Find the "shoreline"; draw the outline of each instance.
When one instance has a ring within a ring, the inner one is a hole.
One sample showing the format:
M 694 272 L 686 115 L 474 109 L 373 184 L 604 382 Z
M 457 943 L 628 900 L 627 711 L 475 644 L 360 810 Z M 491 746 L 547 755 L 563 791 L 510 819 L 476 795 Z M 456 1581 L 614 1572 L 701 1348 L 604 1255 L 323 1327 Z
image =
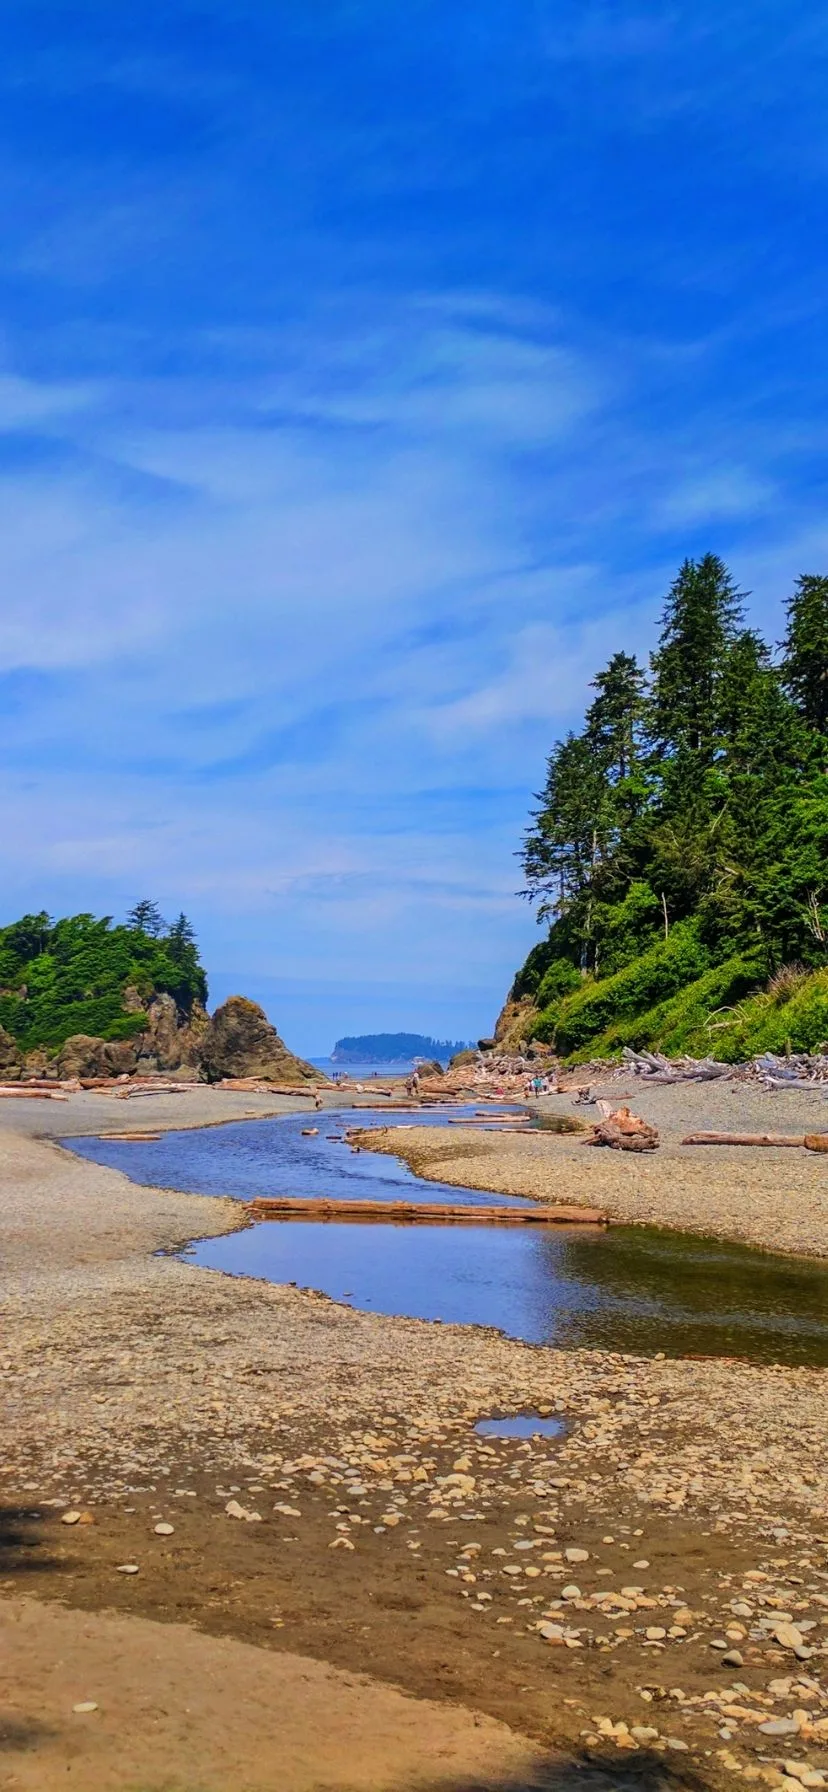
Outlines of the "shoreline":
M 152 1252 L 229 1230 L 236 1202 L 145 1187 L 34 1135 L 12 1130 L 0 1120 L 0 1208 L 4 1334 L 0 1365 L 5 1444 L 1 1502 L 13 1535 L 4 1550 L 4 1572 L 43 1601 L 176 1622 L 280 1652 L 297 1651 L 426 1697 L 474 1708 L 618 1778 L 624 1765 L 613 1741 L 594 1732 L 593 1713 L 656 1731 L 631 1750 L 630 1768 L 653 1759 L 662 1774 L 676 1752 L 711 1785 L 733 1783 L 723 1750 L 751 1771 L 769 1745 L 747 1718 L 736 1719 L 725 1751 L 720 1707 L 704 1696 L 731 1679 L 715 1643 L 731 1627 L 743 1572 L 764 1576 L 776 1603 L 800 1610 L 826 1650 L 822 1536 L 828 1531 L 827 1370 L 699 1361 L 525 1345 L 485 1329 L 375 1316 L 291 1287 L 216 1274 Z M 741 1677 L 772 1717 L 787 1716 L 793 1699 L 766 1689 L 798 1665 L 773 1639 L 743 1623 Z M 474 1434 L 476 1417 L 505 1409 L 556 1413 L 567 1422 L 563 1438 L 495 1441 Z M 828 1692 L 806 1690 L 789 1753 L 828 1764 Z M 684 1694 L 656 1710 L 638 1692 L 655 1675 Z M 821 1653 L 798 1671 L 825 1685 Z M 234 1499 L 260 1519 L 241 1523 L 225 1510 Z M 61 1520 L 69 1505 L 92 1519 L 69 1528 Z M 154 1534 L 161 1519 L 174 1527 L 168 1539 Z
M 422 1179 L 564 1205 L 576 1202 L 603 1209 L 614 1225 L 658 1227 L 751 1246 L 780 1257 L 819 1260 L 828 1258 L 828 1179 L 824 1157 L 814 1153 L 759 1147 L 683 1146 L 684 1133 L 706 1130 L 761 1131 L 782 1120 L 787 1130 L 828 1131 L 828 1099 L 792 1090 L 777 1096 L 742 1084 L 684 1084 L 650 1089 L 632 1083 L 622 1096 L 612 1084 L 596 1090 L 619 1106 L 623 1100 L 660 1130 L 660 1149 L 639 1155 L 584 1145 L 580 1135 L 537 1131 L 500 1133 L 459 1125 L 448 1132 L 414 1126 L 372 1129 L 359 1139 L 363 1148 L 398 1157 Z M 535 1105 L 540 1115 L 577 1116 L 588 1122 L 594 1111 L 566 1095 L 544 1097 Z

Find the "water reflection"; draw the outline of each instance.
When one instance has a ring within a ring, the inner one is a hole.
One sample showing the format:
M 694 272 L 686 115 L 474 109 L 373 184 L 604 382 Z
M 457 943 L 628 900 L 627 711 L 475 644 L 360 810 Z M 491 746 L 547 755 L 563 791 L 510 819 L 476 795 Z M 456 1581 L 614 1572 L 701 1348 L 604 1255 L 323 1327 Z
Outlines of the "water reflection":
M 531 1438 L 539 1436 L 559 1436 L 563 1434 L 565 1426 L 563 1421 L 552 1417 L 543 1417 L 537 1414 L 521 1414 L 505 1417 L 482 1419 L 473 1426 L 476 1433 L 484 1437 L 503 1438 Z
M 828 1365 L 828 1271 L 818 1263 L 776 1257 L 741 1246 L 650 1228 L 532 1230 L 486 1227 L 321 1224 L 271 1221 L 228 1237 L 200 1242 L 189 1258 L 206 1267 L 311 1287 L 366 1311 L 498 1328 L 529 1343 L 597 1347 L 632 1353 L 735 1355 L 763 1361 Z M 351 1114 L 319 1116 L 325 1131 L 305 1138 L 306 1115 L 167 1134 L 157 1141 L 131 1145 L 107 1139 L 67 1140 L 73 1151 L 123 1170 L 139 1183 L 249 1198 L 257 1194 L 310 1195 L 397 1200 L 416 1191 L 417 1200 L 504 1204 L 506 1198 L 418 1180 L 396 1159 L 352 1152 L 325 1135 L 355 1121 Z M 384 1115 L 360 1113 L 357 1124 L 383 1124 Z M 437 1115 L 422 1115 L 423 1124 L 445 1124 Z
M 475 1205 L 528 1205 L 524 1200 L 423 1181 L 395 1158 L 352 1149 L 332 1135 L 342 1134 L 350 1127 L 379 1127 L 395 1117 L 369 1110 L 280 1116 L 276 1118 L 166 1133 L 146 1142 L 125 1142 L 104 1137 L 64 1139 L 67 1148 L 94 1161 L 121 1170 L 139 1184 L 250 1200 L 258 1196 L 321 1197 L 398 1200 L 416 1195 L 418 1202 L 467 1201 Z M 446 1125 L 443 1117 L 425 1110 L 416 1115 L 416 1125 Z M 307 1128 L 319 1126 L 316 1136 L 307 1136 Z M 459 1116 L 474 1109 L 455 1111 Z

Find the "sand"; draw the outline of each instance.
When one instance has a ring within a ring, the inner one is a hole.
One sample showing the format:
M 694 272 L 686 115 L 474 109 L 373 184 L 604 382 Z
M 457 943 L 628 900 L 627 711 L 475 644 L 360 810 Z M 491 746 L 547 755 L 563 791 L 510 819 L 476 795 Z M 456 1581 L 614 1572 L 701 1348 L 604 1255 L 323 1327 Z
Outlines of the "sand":
M 136 1186 L 117 1172 L 77 1160 L 49 1140 L 24 1136 L 1 1115 L 0 1145 L 2 1517 L 0 1595 L 31 1597 L 12 1657 L 24 1727 L 40 1688 L 44 1732 L 5 1747 L 1 1768 L 32 1792 L 66 1783 L 54 1766 L 66 1756 L 52 1663 L 62 1648 L 51 1606 L 164 1624 L 292 1659 L 291 1700 L 323 1788 L 333 1740 L 357 1733 L 337 1692 L 319 1744 L 319 1681 L 293 1670 L 301 1655 L 509 1726 L 503 1762 L 532 1759 L 526 1734 L 578 1773 L 608 1758 L 613 1786 L 622 1783 L 627 1747 L 607 1739 L 599 1718 L 650 1729 L 629 1760 L 660 1779 L 679 1752 L 698 1784 L 723 1784 L 783 1751 L 828 1767 L 828 1411 L 826 1371 L 526 1347 L 489 1331 L 368 1316 L 308 1292 L 205 1272 L 159 1251 L 239 1221 L 234 1203 Z M 106 1725 L 134 1743 L 135 1772 L 113 1758 L 82 1757 L 90 1786 L 180 1790 L 152 1764 L 153 1713 L 140 1713 L 129 1673 L 106 1691 Z M 388 1767 L 366 1754 L 365 1785 L 405 1787 L 418 1769 L 411 1731 L 368 1687 L 361 1723 L 388 1712 Z M 530 1408 L 561 1415 L 564 1438 L 492 1444 L 473 1432 L 478 1414 Z M 230 1784 L 223 1749 L 234 1735 L 231 1706 L 209 1718 L 200 1694 L 193 1725 L 207 1752 L 193 1785 L 220 1792 Z M 582 1148 L 561 1140 L 477 1139 L 452 1128 L 451 1147 L 501 1147 L 549 1163 Z M 158 1640 L 170 1677 L 169 1734 L 176 1762 L 190 1653 L 181 1642 L 181 1677 Z M 783 1609 L 805 1627 L 802 1661 L 777 1643 L 763 1614 Z M 620 1201 L 641 1160 L 590 1152 Z M 92 1105 L 79 1096 L 77 1110 L 43 1104 L 63 1133 L 83 1130 Z M 735 1674 L 757 1718 L 721 1715 Z M 756 1728 L 763 1715 L 795 1727 L 775 1746 Z M 448 1783 L 473 1788 L 480 1765 L 472 1752 Z M 722 1646 L 740 1628 L 742 1666 L 722 1668 Z M 178 1126 L 206 1095 L 175 1097 Z M 104 1631 L 92 1627 L 90 1661 L 104 1663 Z M 665 1199 L 677 1164 L 665 1150 L 660 1186 Z M 259 1518 L 237 1519 L 226 1510 L 232 1501 Z M 135 1662 L 147 1645 L 135 1630 Z
M 828 1157 L 803 1150 L 681 1145 L 684 1135 L 700 1131 L 772 1131 L 795 1135 L 828 1130 L 828 1097 L 793 1091 L 768 1094 L 756 1086 L 734 1082 L 647 1087 L 633 1080 L 594 1088 L 617 1106 L 624 1102 L 659 1129 L 661 1147 L 653 1153 L 636 1154 L 586 1147 L 578 1135 L 492 1133 L 458 1126 L 449 1132 L 391 1126 L 387 1132 L 366 1134 L 366 1147 L 401 1156 L 420 1177 L 553 1203 L 594 1205 L 622 1223 L 656 1225 L 746 1242 L 770 1250 L 817 1257 L 828 1256 Z M 542 1098 L 540 1112 L 590 1118 L 596 1110 L 580 1106 L 569 1096 Z

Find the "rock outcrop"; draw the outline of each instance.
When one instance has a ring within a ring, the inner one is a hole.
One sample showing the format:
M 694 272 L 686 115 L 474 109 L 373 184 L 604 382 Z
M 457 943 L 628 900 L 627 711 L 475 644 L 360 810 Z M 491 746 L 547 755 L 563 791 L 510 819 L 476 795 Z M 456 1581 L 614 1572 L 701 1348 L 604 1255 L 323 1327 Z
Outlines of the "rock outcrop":
M 533 1036 L 538 1016 L 537 1010 L 531 997 L 523 997 L 516 1000 L 509 996 L 497 1020 L 494 1034 L 496 1045 L 503 1051 L 520 1051 Z
M 63 1079 L 76 1078 L 111 1077 L 135 1072 L 138 1061 L 137 1041 L 132 1040 L 110 1041 L 78 1033 L 67 1038 L 56 1057 L 59 1076 Z
M 21 1054 L 19 1044 L 15 1038 L 0 1025 L 0 1081 L 13 1080 L 20 1076 L 21 1066 Z
M 188 1070 L 197 1075 L 203 1047 L 210 1025 L 208 1014 L 200 1002 L 194 1002 L 189 1015 L 181 1015 L 171 994 L 161 993 L 153 998 L 146 1011 L 146 1030 L 137 1037 L 139 1070 L 171 1072 Z
M 232 996 L 217 1010 L 208 1024 L 201 1049 L 201 1069 L 208 1081 L 215 1082 L 227 1078 L 253 1077 L 292 1085 L 320 1080 L 319 1072 L 289 1051 L 259 1005 L 241 996 Z
M 202 1003 L 194 1002 L 188 1014 L 181 1012 L 169 993 L 156 994 L 146 1003 L 133 988 L 125 991 L 125 1011 L 142 1016 L 144 1025 L 129 1038 L 109 1041 L 86 1034 L 70 1035 L 56 1053 L 42 1049 L 23 1055 L 18 1041 L 0 1026 L 0 1081 L 15 1081 L 28 1074 L 65 1079 L 89 1079 L 160 1073 L 185 1080 L 219 1081 L 225 1078 L 253 1078 L 295 1085 L 321 1080 L 319 1071 L 290 1052 L 259 1006 L 240 996 L 230 998 L 210 1019 Z

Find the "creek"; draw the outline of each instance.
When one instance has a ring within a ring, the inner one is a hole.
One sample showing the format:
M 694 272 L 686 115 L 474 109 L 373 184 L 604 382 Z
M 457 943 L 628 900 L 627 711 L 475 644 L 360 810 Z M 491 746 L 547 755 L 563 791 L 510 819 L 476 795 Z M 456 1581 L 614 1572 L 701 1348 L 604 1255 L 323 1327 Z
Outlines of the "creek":
M 186 1251 L 186 1261 L 214 1270 L 314 1288 L 341 1302 L 369 1312 L 494 1327 L 525 1342 L 646 1354 L 736 1356 L 754 1361 L 828 1365 L 828 1269 L 819 1263 L 767 1254 L 745 1246 L 647 1226 L 565 1229 L 292 1221 L 262 1221 L 242 1231 L 197 1242 Z M 287 1116 L 163 1134 L 158 1140 L 136 1143 L 98 1137 L 63 1141 L 75 1153 L 122 1171 L 139 1184 L 249 1200 L 258 1195 L 316 1196 L 526 1206 L 523 1200 L 418 1179 L 397 1159 L 349 1149 L 343 1138 L 346 1127 L 387 1124 L 391 1117 L 379 1111 Z M 425 1112 L 416 1124 L 445 1125 L 444 1116 Z M 318 1123 L 318 1134 L 306 1137 L 304 1129 Z

